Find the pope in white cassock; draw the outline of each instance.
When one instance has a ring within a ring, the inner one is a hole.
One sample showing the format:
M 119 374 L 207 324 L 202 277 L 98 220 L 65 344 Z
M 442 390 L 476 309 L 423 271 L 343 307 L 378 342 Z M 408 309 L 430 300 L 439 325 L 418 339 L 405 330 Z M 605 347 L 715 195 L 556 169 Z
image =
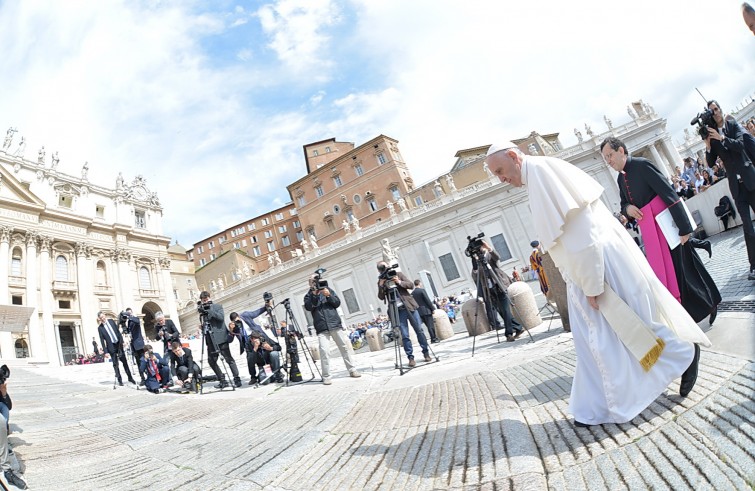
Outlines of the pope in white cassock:
M 566 281 L 570 320 L 577 358 L 569 406 L 577 426 L 626 422 L 634 418 L 653 402 L 673 380 L 681 376 L 680 394 L 685 397 L 696 383 L 700 345 L 710 347 L 710 341 L 678 302 L 659 281 L 639 249 L 626 231 L 600 200 L 603 188 L 585 173 L 566 161 L 548 157 L 525 156 L 511 141 L 489 147 L 486 160 L 491 171 L 503 182 L 517 187 L 526 186 L 536 234 L 544 249 L 549 252 Z

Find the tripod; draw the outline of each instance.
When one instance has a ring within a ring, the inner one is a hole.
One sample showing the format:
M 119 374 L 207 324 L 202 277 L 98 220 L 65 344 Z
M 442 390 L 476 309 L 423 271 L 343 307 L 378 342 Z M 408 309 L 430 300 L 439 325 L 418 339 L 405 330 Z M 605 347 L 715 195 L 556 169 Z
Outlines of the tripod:
M 400 322 L 399 303 L 401 302 L 397 286 L 394 280 L 386 280 L 384 285 L 386 295 L 385 296 L 388 302 L 387 312 L 392 326 L 394 341 L 394 351 L 395 361 L 394 368 L 399 370 L 401 377 L 407 371 L 416 367 L 404 367 L 403 364 L 400 351 L 403 344 L 403 337 L 400 327 Z M 439 358 L 428 342 L 427 347 L 429 351 L 435 359 L 435 363 L 439 361 Z M 412 324 L 412 328 L 415 328 L 415 324 L 407 319 L 407 322 Z M 411 317 L 413 314 L 407 311 L 408 316 Z
M 135 372 L 140 374 L 141 381 L 145 380 L 144 379 L 139 368 L 138 362 L 136 358 L 136 354 L 134 351 L 130 331 L 122 330 L 123 341 L 124 345 L 128 345 L 128 351 L 126 354 L 126 356 L 129 361 L 129 365 Z M 139 389 L 139 384 L 137 381 L 136 386 L 137 392 Z
M 468 256 L 472 258 L 473 262 L 477 267 L 477 279 L 476 283 L 477 291 L 477 301 L 475 309 L 475 322 L 473 330 L 474 334 L 473 339 L 472 355 L 474 357 L 477 333 L 477 324 L 480 306 L 480 297 L 484 304 L 489 323 L 497 323 L 496 312 L 498 305 L 498 300 L 491 291 L 491 288 L 497 288 L 505 295 L 507 295 L 505 286 L 501 284 L 499 279 L 494 273 L 492 267 L 486 258 L 485 253 L 478 249 L 470 251 Z M 506 312 L 501 310 L 500 314 L 506 325 Z M 500 329 L 496 329 L 497 343 L 500 343 Z M 509 322 L 513 322 L 513 314 L 512 317 Z M 528 334 L 532 340 L 531 334 L 527 331 Z
M 316 380 L 315 371 L 320 377 L 320 381 L 322 381 L 321 373 L 314 362 L 311 358 L 310 351 L 305 338 L 290 306 L 290 300 L 287 298 L 275 306 L 283 304 L 285 311 L 284 321 L 286 324 L 285 330 L 282 334 L 284 337 L 286 352 L 286 356 L 279 370 L 286 372 L 286 386 L 303 384 L 318 381 Z M 303 380 L 298 366 L 299 362 L 299 352 L 297 340 L 301 341 L 303 355 L 312 377 L 307 380 Z M 274 307 L 268 307 L 268 313 L 275 326 L 278 326 L 277 320 L 274 313 Z
M 235 386 L 233 380 L 229 375 L 228 368 L 225 359 L 221 352 L 218 344 L 213 336 L 212 327 L 209 321 L 207 312 L 202 312 L 200 309 L 200 320 L 202 332 L 202 350 L 200 358 L 200 375 L 204 367 L 204 361 L 205 349 L 208 339 L 211 344 L 209 348 L 213 351 L 208 353 L 208 358 L 211 353 L 217 353 L 218 357 L 222 362 L 226 383 L 235 391 Z M 205 380 L 204 376 L 200 376 L 200 394 L 203 394 L 203 389 Z M 218 380 L 221 384 L 220 390 L 223 391 L 222 380 Z

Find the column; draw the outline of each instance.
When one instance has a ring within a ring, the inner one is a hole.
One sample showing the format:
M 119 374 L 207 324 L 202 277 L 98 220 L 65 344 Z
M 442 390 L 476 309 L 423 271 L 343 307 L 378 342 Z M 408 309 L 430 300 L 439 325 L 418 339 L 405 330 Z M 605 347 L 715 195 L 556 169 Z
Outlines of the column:
M 670 138 L 666 138 L 661 141 L 662 148 L 664 149 L 670 163 L 671 169 L 670 167 L 671 172 L 674 172 L 674 167 L 678 166 L 683 169 L 683 159 L 676 148 L 673 144 Z
M 118 255 L 118 271 L 120 284 L 122 304 L 117 308 L 121 310 L 130 307 L 138 314 L 139 310 L 134 304 L 134 291 L 133 276 L 130 269 L 131 253 L 125 249 L 120 249 Z
M 30 357 L 37 358 L 43 359 L 47 357 L 44 345 L 44 337 L 41 326 L 39 324 L 39 315 L 40 311 L 37 290 L 38 271 L 37 270 L 37 246 L 38 234 L 32 231 L 28 231 L 26 237 L 26 306 L 35 308 L 28 322 L 28 331 L 30 351 Z
M 169 315 L 181 332 L 183 332 L 179 324 L 177 306 L 173 290 L 172 279 L 170 273 L 170 259 L 166 257 L 158 260 L 163 287 L 166 300 L 166 305 L 164 314 Z
M 47 236 L 40 236 L 40 255 L 39 266 L 40 290 L 41 328 L 42 336 L 45 347 L 45 354 L 39 353 L 33 355 L 40 360 L 44 356 L 49 363 L 56 366 L 60 365 L 58 336 L 56 332 L 53 315 L 54 307 L 54 299 L 52 293 L 52 276 L 51 278 L 52 264 L 50 250 L 51 250 L 52 238 Z
M 54 344 L 56 353 L 55 358 L 57 361 L 58 365 L 64 365 L 63 360 L 64 360 L 63 356 L 61 343 L 60 338 L 60 330 L 59 332 L 60 322 L 55 320 L 53 324 L 54 334 Z
M 0 305 L 11 305 L 8 283 L 10 258 L 9 253 L 10 236 L 13 230 L 6 226 L 0 226 Z M 0 357 L 15 359 L 15 348 L 13 343 L 12 334 L 9 332 L 0 332 Z
M 120 276 L 118 266 L 118 249 L 110 250 L 110 267 L 111 277 L 109 284 L 113 289 L 116 306 L 113 306 L 113 310 L 117 311 L 116 315 L 119 311 L 118 310 L 124 303 L 121 290 Z
M 666 178 L 670 179 L 670 175 L 667 166 L 656 148 L 654 144 L 650 144 L 648 147 L 653 157 L 653 163 L 661 172 Z
M 84 242 L 80 242 L 75 245 L 76 253 L 77 281 L 78 289 L 78 301 L 81 318 L 77 332 L 79 337 L 86 335 L 88 339 L 96 335 L 97 324 L 96 319 L 97 310 L 99 306 L 94 304 L 96 297 L 93 290 L 93 271 L 91 257 L 91 246 Z M 79 350 L 88 345 L 77 346 Z M 86 350 L 81 352 L 86 355 Z M 80 326 L 84 326 L 83 330 Z

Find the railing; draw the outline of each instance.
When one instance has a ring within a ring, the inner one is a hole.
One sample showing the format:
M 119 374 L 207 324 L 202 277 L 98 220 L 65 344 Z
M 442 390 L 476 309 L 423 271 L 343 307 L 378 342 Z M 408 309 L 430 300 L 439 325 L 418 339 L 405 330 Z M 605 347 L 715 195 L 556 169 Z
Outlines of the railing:
M 9 276 L 8 279 L 9 285 L 18 286 L 23 286 L 27 283 L 25 277 L 19 276 Z
M 107 285 L 95 285 L 93 289 L 94 289 L 94 293 L 99 294 L 111 294 L 113 290 L 113 288 Z
M 72 292 L 76 292 L 77 290 L 76 282 L 71 281 L 67 281 L 55 280 L 53 283 L 53 290 L 55 291 Z
M 159 297 L 161 295 L 160 294 L 159 290 L 151 289 L 141 289 L 140 287 L 139 292 L 142 298 L 148 297 L 151 298 Z

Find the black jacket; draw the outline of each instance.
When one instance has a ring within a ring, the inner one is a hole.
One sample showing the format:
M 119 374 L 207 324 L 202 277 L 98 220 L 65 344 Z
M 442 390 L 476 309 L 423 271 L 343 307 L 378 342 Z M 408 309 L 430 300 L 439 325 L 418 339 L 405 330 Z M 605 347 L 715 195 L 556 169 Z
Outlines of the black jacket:
M 315 329 L 317 333 L 325 332 L 331 330 L 337 330 L 342 328 L 342 323 L 339 315 L 336 309 L 340 306 L 340 299 L 334 291 L 329 289 L 330 293 L 329 298 L 321 293 L 316 293 L 311 289 L 304 297 L 304 306 L 306 310 L 311 312 Z
M 744 130 L 741 125 L 734 120 L 726 119 L 723 129 L 724 139 L 720 141 L 711 139 L 711 150 L 705 154 L 708 165 L 712 167 L 718 156 L 723 161 L 732 197 L 736 200 L 739 193 L 739 183 L 736 175 L 740 175 L 744 185 L 748 191 L 755 190 L 755 168 L 752 163 L 755 156 L 755 139 Z
M 100 324 L 98 327 L 98 332 L 103 350 L 109 353 L 113 356 L 114 355 L 123 349 L 123 339 L 120 331 L 115 323 L 111 318 L 106 320 L 111 328 L 116 338 L 116 343 L 112 342 L 104 324 Z
M 411 294 L 417 303 L 420 316 L 432 315 L 433 311 L 436 307 L 433 302 L 428 295 L 425 289 L 419 287 L 415 287 Z
M 169 350 L 172 342 L 176 341 L 180 341 L 180 334 L 174 322 L 170 319 L 165 319 L 165 325 L 161 326 L 156 324 L 155 326 L 157 333 L 156 341 L 162 340 L 164 345 L 165 351 Z M 160 332 L 163 331 L 163 335 L 161 337 Z

